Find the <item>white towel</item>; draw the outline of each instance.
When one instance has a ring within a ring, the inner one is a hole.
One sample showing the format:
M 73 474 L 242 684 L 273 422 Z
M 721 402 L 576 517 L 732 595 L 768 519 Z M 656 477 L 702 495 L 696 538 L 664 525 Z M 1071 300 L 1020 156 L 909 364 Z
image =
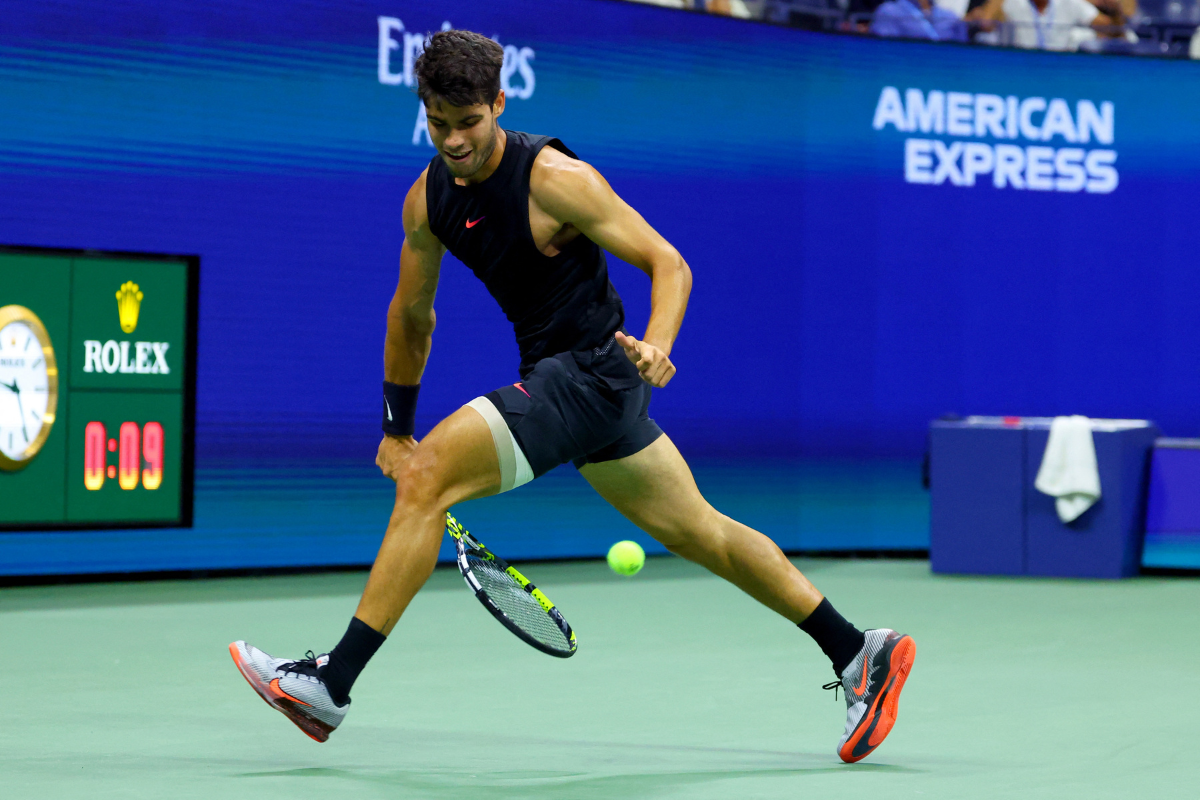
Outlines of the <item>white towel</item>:
M 1095 450 L 1090 421 L 1086 416 L 1077 415 L 1066 417 L 1060 416 L 1053 419 L 1044 455 L 1034 486 L 1043 493 L 1055 497 L 1058 516 L 1065 523 L 1075 520 L 1100 498 L 1101 490 Z

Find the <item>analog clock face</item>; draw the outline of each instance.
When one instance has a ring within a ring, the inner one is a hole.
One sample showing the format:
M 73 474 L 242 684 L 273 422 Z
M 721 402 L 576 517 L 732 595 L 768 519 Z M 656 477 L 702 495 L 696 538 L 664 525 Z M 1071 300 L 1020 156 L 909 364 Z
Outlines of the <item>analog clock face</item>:
M 57 373 L 47 361 L 42 344 L 31 323 L 16 319 L 7 323 L 0 330 L 0 454 L 15 462 L 25 461 L 35 455 L 45 437 L 40 434 L 53 423 L 51 375 Z

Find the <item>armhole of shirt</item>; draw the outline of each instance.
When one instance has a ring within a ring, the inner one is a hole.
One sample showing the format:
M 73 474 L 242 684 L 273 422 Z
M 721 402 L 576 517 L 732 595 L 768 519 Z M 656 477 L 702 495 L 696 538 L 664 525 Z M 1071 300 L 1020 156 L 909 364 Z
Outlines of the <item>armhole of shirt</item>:
M 527 162 L 524 166 L 520 187 L 525 201 L 522 211 L 523 233 L 529 245 L 540 255 L 544 258 L 557 258 L 558 256 L 551 257 L 547 256 L 538 249 L 532 231 L 528 205 L 531 194 L 531 175 L 534 163 L 542 150 L 547 146 L 556 145 L 555 149 L 574 159 L 579 160 L 577 156 L 556 137 L 544 136 L 534 140 L 527 156 Z M 561 256 L 564 251 L 559 251 Z

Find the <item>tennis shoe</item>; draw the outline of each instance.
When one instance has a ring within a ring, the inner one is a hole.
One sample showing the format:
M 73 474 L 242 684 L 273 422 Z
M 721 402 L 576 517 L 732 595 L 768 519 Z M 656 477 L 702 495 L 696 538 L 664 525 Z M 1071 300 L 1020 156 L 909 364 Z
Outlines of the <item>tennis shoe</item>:
M 342 706 L 337 705 L 319 676 L 319 669 L 328 662 L 328 654 L 316 656 L 310 651 L 304 659 L 294 660 L 275 658 L 243 641 L 236 641 L 229 646 L 230 653 L 239 671 L 266 703 L 284 714 L 307 735 L 318 742 L 324 742 L 343 720 L 349 708 L 349 700 Z
M 890 732 L 896 720 L 899 696 L 915 659 L 915 643 L 912 638 L 889 629 L 874 629 L 865 631 L 865 645 L 844 670 L 840 679 L 827 685 L 823 688 L 844 690 L 847 707 L 846 729 L 837 746 L 837 754 L 846 763 L 857 762 L 873 752 Z

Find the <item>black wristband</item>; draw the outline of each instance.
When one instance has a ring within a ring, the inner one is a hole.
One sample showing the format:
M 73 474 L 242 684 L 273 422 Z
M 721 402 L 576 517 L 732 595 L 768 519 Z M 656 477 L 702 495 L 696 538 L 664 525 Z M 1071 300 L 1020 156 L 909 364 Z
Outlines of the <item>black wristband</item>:
M 397 436 L 412 436 L 415 428 L 415 413 L 420 385 L 401 385 L 383 381 L 384 410 L 382 428 L 386 434 Z

